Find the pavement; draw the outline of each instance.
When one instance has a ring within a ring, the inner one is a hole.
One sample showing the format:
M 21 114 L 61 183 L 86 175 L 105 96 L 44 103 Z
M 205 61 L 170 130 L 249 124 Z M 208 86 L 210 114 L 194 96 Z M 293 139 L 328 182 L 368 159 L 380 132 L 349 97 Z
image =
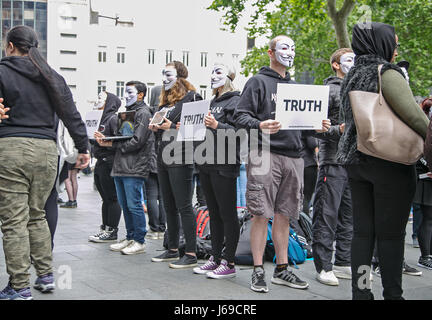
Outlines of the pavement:
M 42 294 L 32 289 L 34 299 L 43 300 L 248 300 L 351 300 L 351 280 L 340 280 L 339 286 L 333 287 L 320 284 L 315 279 L 315 272 L 313 261 L 307 261 L 299 266 L 295 273 L 310 284 L 308 290 L 298 290 L 271 284 L 270 280 L 273 270 L 273 264 L 268 262 L 265 265 L 267 280 L 270 289 L 268 293 L 256 293 L 250 290 L 249 286 L 252 269 L 248 266 L 237 266 L 238 272 L 235 278 L 222 280 L 208 279 L 204 276 L 193 274 L 192 269 L 176 270 L 169 268 L 167 263 L 156 263 L 151 261 L 152 257 L 162 252 L 162 240 L 147 240 L 146 253 L 137 255 L 127 256 L 109 250 L 109 244 L 99 244 L 88 242 L 88 236 L 97 232 L 101 221 L 101 200 L 99 194 L 93 188 L 93 177 L 80 174 L 77 209 L 59 209 L 59 217 L 53 254 L 53 259 L 57 289 L 52 294 Z M 423 273 L 422 277 L 403 275 L 404 298 L 411 300 L 432 300 L 432 271 L 420 268 Z M 408 264 L 416 267 L 420 251 L 411 245 L 412 224 L 408 224 L 405 257 Z M 3 250 L 0 250 L 0 286 L 5 286 L 8 280 L 4 259 Z M 372 289 L 376 299 L 382 299 L 381 277 L 373 276 Z M 124 222 L 121 218 L 119 238 L 123 239 L 125 234 Z M 34 282 L 36 278 L 34 270 L 31 267 L 31 281 Z M 66 198 L 65 192 L 61 197 Z

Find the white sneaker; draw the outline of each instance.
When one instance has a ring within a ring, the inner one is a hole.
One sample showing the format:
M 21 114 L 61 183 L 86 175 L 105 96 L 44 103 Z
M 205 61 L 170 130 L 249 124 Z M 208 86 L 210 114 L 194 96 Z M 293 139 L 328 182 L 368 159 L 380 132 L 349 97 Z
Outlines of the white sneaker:
M 134 240 L 129 240 L 125 239 L 120 242 L 115 244 L 110 245 L 110 250 L 114 251 L 119 252 L 130 245 L 132 245 L 133 241 Z
M 164 238 L 165 232 L 158 232 L 158 238 L 159 240 L 163 240 Z
M 148 233 L 147 231 L 146 238 L 146 239 L 155 240 L 159 239 L 158 238 L 158 232 L 150 231 Z
M 146 247 L 145 243 L 142 244 L 138 242 L 134 241 L 133 242 L 133 243 L 122 250 L 121 251 L 122 254 L 127 255 L 131 255 L 143 253 L 145 252 L 145 247 Z
M 333 272 L 333 271 L 326 272 L 323 270 L 318 274 L 317 272 L 316 279 L 321 283 L 327 285 L 333 286 L 337 286 L 339 285 L 339 281 L 338 280 Z
M 352 279 L 352 275 L 351 268 L 350 266 L 337 266 L 333 265 L 333 272 L 336 277 L 342 279 L 348 279 L 348 280 Z

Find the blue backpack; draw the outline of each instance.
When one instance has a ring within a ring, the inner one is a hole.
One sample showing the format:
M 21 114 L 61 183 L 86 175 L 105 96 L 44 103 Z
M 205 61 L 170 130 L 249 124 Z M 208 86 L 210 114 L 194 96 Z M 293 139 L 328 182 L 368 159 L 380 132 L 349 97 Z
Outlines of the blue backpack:
M 294 266 L 297 270 L 298 268 L 297 264 L 301 264 L 304 263 L 307 257 L 307 250 L 303 248 L 302 244 L 299 240 L 296 234 L 291 227 L 290 230 L 288 249 L 288 260 L 289 264 Z M 271 261 L 276 262 L 276 258 L 274 246 L 272 239 L 272 220 L 269 220 L 267 237 L 266 252 L 265 256 Z

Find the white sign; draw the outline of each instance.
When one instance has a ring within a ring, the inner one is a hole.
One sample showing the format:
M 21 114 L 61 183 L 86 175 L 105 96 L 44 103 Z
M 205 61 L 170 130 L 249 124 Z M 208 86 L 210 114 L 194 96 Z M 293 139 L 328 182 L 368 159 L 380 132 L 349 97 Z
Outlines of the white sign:
M 279 83 L 277 89 L 276 118 L 274 119 L 281 123 L 281 130 L 317 130 L 322 129 L 322 120 L 328 119 L 329 86 L 313 85 L 283 84 Z
M 94 139 L 94 132 L 98 130 L 103 111 L 104 110 L 94 110 L 96 111 L 91 111 L 86 113 L 85 120 L 86 130 L 87 128 L 87 134 L 90 139 Z
M 206 129 L 204 120 L 206 115 L 208 115 L 210 104 L 210 100 L 202 100 L 183 104 L 182 112 L 180 120 L 181 125 L 180 126 L 177 138 L 177 141 L 204 141 L 206 133 Z

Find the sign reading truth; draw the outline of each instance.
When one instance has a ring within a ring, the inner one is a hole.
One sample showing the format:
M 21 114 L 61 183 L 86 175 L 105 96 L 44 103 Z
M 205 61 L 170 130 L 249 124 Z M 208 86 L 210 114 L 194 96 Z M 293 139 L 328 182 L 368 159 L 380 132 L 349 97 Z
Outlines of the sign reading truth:
M 205 116 L 209 113 L 210 100 L 203 100 L 201 101 L 192 102 L 188 103 L 184 103 L 180 120 L 181 126 L 180 124 L 179 132 L 177 137 L 177 141 L 201 141 L 205 139 L 206 130 L 205 123 Z
M 328 119 L 329 86 L 311 85 L 285 84 L 278 84 L 277 91 L 276 114 L 276 120 L 282 124 L 281 130 L 318 130 L 322 128 L 322 120 Z

